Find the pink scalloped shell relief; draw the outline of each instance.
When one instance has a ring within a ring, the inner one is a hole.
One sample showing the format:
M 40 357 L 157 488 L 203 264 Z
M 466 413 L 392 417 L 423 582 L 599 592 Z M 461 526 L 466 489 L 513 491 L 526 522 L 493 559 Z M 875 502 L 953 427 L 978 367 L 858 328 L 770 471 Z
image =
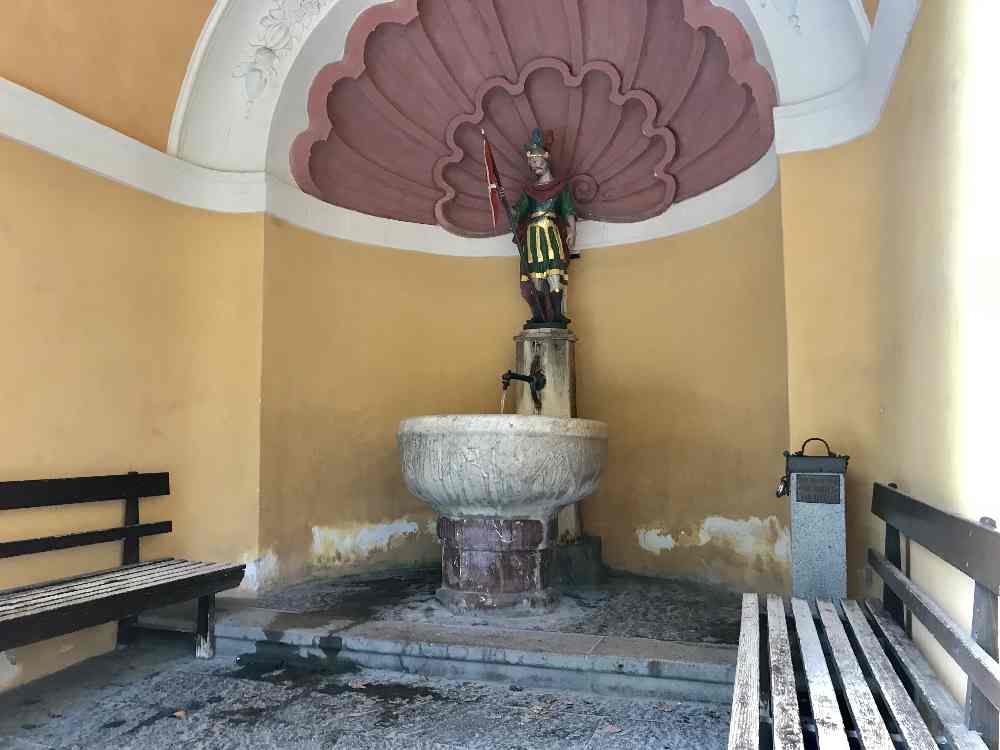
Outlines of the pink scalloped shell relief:
M 732 13 L 703 0 L 397 0 L 374 6 L 359 16 L 349 33 L 344 59 L 325 66 L 313 80 L 308 99 L 309 127 L 294 140 L 290 153 L 291 172 L 302 190 L 332 204 L 380 217 L 442 226 L 461 236 L 486 236 L 507 231 L 505 224 L 494 231 L 483 174 L 481 127 L 488 133 L 506 190 L 515 199 L 530 176 L 520 149 L 536 126 L 555 133 L 552 156 L 556 173 L 569 179 L 581 217 L 623 223 L 660 215 L 672 205 L 722 184 L 757 162 L 771 148 L 776 90 L 767 71 L 757 61 L 747 32 Z

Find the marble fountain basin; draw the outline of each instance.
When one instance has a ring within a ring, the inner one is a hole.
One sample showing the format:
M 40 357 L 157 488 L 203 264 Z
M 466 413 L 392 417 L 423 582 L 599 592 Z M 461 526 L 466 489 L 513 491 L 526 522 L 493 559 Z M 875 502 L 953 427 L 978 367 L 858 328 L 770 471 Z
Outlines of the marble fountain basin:
M 604 422 L 574 418 L 516 415 L 441 415 L 411 418 L 401 422 L 398 437 L 404 479 L 410 492 L 430 505 L 438 514 L 451 518 L 549 519 L 562 507 L 587 497 L 596 490 L 607 458 L 607 426 Z
M 511 614 L 550 609 L 558 603 L 558 594 L 550 584 L 553 550 L 558 538 L 557 510 L 586 497 L 596 490 L 607 459 L 607 425 L 603 422 L 572 418 L 518 415 L 445 415 L 410 418 L 400 424 L 398 438 L 403 474 L 409 491 L 426 502 L 438 513 L 437 532 L 442 549 L 442 584 L 436 598 L 455 612 L 489 610 Z

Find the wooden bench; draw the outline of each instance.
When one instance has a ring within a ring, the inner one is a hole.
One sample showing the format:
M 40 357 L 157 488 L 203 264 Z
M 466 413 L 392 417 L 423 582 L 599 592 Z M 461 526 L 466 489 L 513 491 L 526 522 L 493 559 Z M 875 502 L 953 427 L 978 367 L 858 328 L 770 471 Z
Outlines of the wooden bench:
M 119 621 L 119 641 L 125 641 L 136 616 L 145 610 L 198 599 L 195 643 L 197 658 L 214 657 L 214 625 L 215 593 L 240 586 L 244 573 L 245 565 L 207 563 L 169 558 L 140 562 L 139 538 L 172 531 L 172 522 L 139 523 L 139 499 L 170 494 L 168 473 L 130 473 L 122 475 L 0 482 L 0 511 L 124 499 L 124 523 L 122 527 L 0 543 L 0 559 L 122 540 L 122 566 L 53 581 L 0 591 L 0 652 L 108 622 Z
M 997 662 L 997 595 L 1000 584 L 1000 534 L 988 518 L 978 523 L 941 511 L 900 493 L 894 486 L 874 485 L 872 512 L 886 523 L 885 555 L 869 548 L 867 561 L 883 581 L 883 601 L 791 601 L 790 612 L 781 597 L 745 593 L 728 745 L 729 749 L 794 748 L 932 749 L 947 747 L 962 750 L 996 750 L 1000 685 L 1000 666 Z M 975 581 L 973 626 L 970 635 L 903 572 L 901 534 L 957 568 Z M 953 699 L 907 633 L 907 616 L 916 618 L 968 676 L 965 708 Z

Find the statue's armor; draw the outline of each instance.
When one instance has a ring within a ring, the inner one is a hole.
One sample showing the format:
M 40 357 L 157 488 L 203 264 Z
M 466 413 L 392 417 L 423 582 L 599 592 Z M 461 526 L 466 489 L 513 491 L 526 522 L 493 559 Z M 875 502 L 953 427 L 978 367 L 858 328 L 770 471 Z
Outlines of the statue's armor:
M 561 191 L 543 200 L 538 200 L 527 192 L 523 193 L 513 210 L 515 224 L 523 238 L 522 247 L 526 255 L 521 278 L 521 282 L 557 275 L 566 283 L 569 254 L 566 248 L 564 235 L 567 217 L 576 214 L 569 187 L 565 186 Z

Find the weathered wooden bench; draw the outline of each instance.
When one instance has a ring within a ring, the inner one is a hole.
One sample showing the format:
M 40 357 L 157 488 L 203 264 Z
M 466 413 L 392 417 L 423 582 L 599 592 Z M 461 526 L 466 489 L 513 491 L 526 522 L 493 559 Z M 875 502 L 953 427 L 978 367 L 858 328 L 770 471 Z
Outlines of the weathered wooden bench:
M 214 625 L 215 593 L 240 586 L 244 573 L 245 565 L 218 564 L 169 558 L 140 562 L 139 538 L 172 531 L 172 522 L 139 523 L 139 498 L 170 495 L 168 473 L 132 473 L 120 475 L 0 482 L 0 511 L 124 499 L 124 526 L 114 528 L 0 543 L 0 559 L 122 540 L 122 566 L 53 581 L 0 591 L 0 652 L 108 622 L 119 621 L 119 641 L 126 640 L 136 616 L 147 609 L 198 599 L 195 645 L 197 658 L 214 657 Z
M 964 750 L 996 750 L 1000 688 L 1000 666 L 997 662 L 997 595 L 1000 584 L 1000 534 L 988 518 L 978 523 L 941 511 L 900 493 L 894 486 L 874 485 L 872 512 L 886 523 L 885 555 L 869 548 L 867 561 L 883 581 L 883 601 L 869 600 L 862 605 L 853 600 L 811 602 L 793 598 L 789 613 L 782 598 L 745 593 L 728 745 L 729 749 L 792 748 L 934 749 L 942 746 Z M 973 624 L 971 636 L 902 571 L 901 534 L 952 565 L 976 581 Z M 967 696 L 964 710 L 944 687 L 907 633 L 907 612 L 921 623 L 967 675 Z

